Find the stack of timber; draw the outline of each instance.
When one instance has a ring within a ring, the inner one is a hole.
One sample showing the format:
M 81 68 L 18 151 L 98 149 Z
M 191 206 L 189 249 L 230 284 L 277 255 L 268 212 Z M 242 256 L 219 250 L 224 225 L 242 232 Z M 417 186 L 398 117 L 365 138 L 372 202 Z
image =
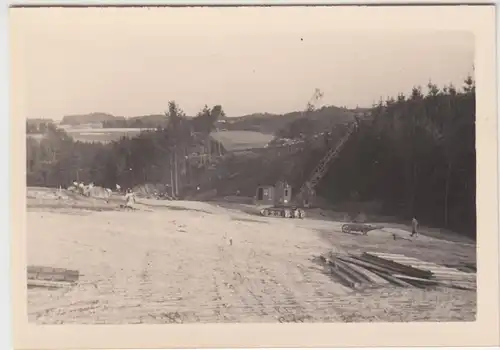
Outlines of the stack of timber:
M 79 271 L 75 270 L 69 270 L 61 268 L 56 268 L 40 266 L 27 266 L 27 281 L 28 287 L 34 287 L 57 288 L 72 286 L 78 281 L 79 277 Z
M 346 254 L 330 253 L 322 259 L 334 279 L 355 290 L 393 285 L 400 287 L 413 288 L 444 287 L 468 290 L 476 290 L 476 273 L 466 272 L 409 257 L 399 254 L 394 254 L 371 252 L 365 252 L 361 254 Z
M 454 265 L 446 265 L 446 266 L 451 268 L 455 268 L 461 271 L 474 273 L 477 272 L 477 268 L 475 263 L 465 262 L 461 262 L 461 263 Z

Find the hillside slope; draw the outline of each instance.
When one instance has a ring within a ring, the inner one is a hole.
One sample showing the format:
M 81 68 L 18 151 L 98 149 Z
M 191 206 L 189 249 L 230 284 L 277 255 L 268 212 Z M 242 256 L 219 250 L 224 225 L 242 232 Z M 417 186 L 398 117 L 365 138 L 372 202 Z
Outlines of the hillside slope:
M 146 128 L 166 127 L 168 122 L 168 118 L 163 114 L 152 114 L 148 115 L 138 116 L 131 117 L 126 119 L 116 118 L 112 120 L 105 121 L 103 124 L 103 128 L 137 128 L 148 127 Z
M 222 117 L 217 124 L 218 128 L 222 130 L 254 131 L 266 134 L 275 134 L 290 127 L 291 123 L 301 119 L 307 119 L 313 131 L 321 131 L 328 129 L 337 124 L 342 124 L 351 121 L 355 115 L 367 111 L 363 109 L 355 109 L 351 110 L 334 106 L 326 106 L 311 112 L 306 115 L 301 111 L 297 111 L 284 114 L 258 113 L 236 117 Z M 102 123 L 104 128 L 158 127 L 157 126 L 165 127 L 169 119 L 163 114 L 153 114 L 126 118 L 122 116 L 115 116 L 109 113 L 95 112 L 94 113 L 75 115 L 68 115 L 63 117 L 61 125 L 73 125 L 96 123 Z
M 235 151 L 247 149 L 252 148 L 260 148 L 264 147 L 273 139 L 272 135 L 260 133 L 259 132 L 247 131 L 233 130 L 235 131 L 215 131 L 211 133 L 212 137 L 223 145 L 227 150 L 231 151 Z
M 313 131 L 323 131 L 332 127 L 337 124 L 343 124 L 353 120 L 354 116 L 364 110 L 352 110 L 341 108 L 334 106 L 326 106 L 306 114 L 300 111 L 291 112 L 281 115 L 264 113 L 262 114 L 255 114 L 239 117 L 227 118 L 226 127 L 229 130 L 241 130 L 256 131 L 269 134 L 274 134 L 286 128 L 292 123 L 300 119 L 306 119 L 312 122 Z
M 101 123 L 112 120 L 119 119 L 124 119 L 124 117 L 117 117 L 113 115 L 107 113 L 97 112 L 92 113 L 76 115 L 68 115 L 64 116 L 60 124 L 63 125 L 75 125 L 84 124 L 97 123 Z

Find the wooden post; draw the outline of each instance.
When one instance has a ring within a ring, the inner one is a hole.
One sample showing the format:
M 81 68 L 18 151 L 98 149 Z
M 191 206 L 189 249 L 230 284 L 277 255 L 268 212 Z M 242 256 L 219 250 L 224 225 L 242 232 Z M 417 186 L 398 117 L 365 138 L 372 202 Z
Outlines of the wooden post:
M 176 198 L 178 194 L 178 161 L 177 152 L 177 148 L 175 145 L 174 150 L 174 179 L 175 193 Z
M 174 183 L 173 166 L 173 151 L 170 155 L 170 179 L 171 191 L 170 195 L 173 197 L 175 196 L 174 193 Z
M 211 161 L 211 140 L 209 135 L 208 137 L 208 160 L 210 164 Z

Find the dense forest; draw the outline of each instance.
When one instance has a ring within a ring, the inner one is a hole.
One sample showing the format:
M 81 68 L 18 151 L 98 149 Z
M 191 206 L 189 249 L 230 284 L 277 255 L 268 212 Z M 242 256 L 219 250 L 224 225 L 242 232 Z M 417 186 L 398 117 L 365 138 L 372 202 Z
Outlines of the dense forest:
M 318 192 L 333 203 L 378 201 L 382 203 L 382 213 L 407 219 L 415 216 L 427 224 L 448 228 L 475 236 L 476 212 L 475 202 L 476 188 L 475 122 L 475 81 L 469 76 L 461 89 L 450 85 L 440 89 L 430 82 L 425 92 L 419 87 L 415 87 L 408 96 L 401 94 L 378 104 L 365 113 L 357 132 L 350 138 L 340 155 L 318 187 Z M 112 188 L 117 183 L 129 187 L 143 183 L 168 183 L 171 179 L 173 160 L 182 160 L 181 178 L 202 177 L 206 168 L 184 161 L 187 149 L 192 148 L 193 144 L 206 144 L 208 136 L 224 113 L 221 106 L 206 107 L 193 118 L 187 118 L 173 100 L 164 116 L 164 125 L 153 131 L 145 131 L 133 139 L 125 138 L 109 144 L 75 142 L 64 132 L 49 123 L 40 130 L 30 125 L 30 133 L 42 132 L 45 136 L 41 139 L 27 137 L 27 183 L 31 186 L 65 186 L 76 180 Z M 328 128 L 323 118 L 307 120 L 308 115 L 294 117 L 287 126 L 278 128 L 274 134 L 281 137 L 294 137 L 309 129 Z M 312 169 L 329 147 L 325 142 L 324 146 L 307 149 L 300 153 L 302 169 Z M 336 109 L 343 122 L 351 121 L 353 116 Z M 304 180 L 308 172 L 301 170 L 302 178 L 298 183 Z M 329 108 L 320 110 L 326 113 Z
M 462 90 L 450 85 L 440 90 L 436 85 L 429 83 L 425 95 L 419 87 L 415 87 L 409 96 L 401 94 L 395 98 L 391 98 L 373 107 L 370 118 L 364 118 L 357 132 L 349 140 L 338 159 L 333 165 L 317 189 L 333 201 L 346 201 L 352 199 L 360 202 L 374 200 L 381 202 L 385 213 L 405 218 L 418 217 L 423 222 L 469 234 L 475 236 L 476 218 L 476 164 L 475 141 L 475 81 L 469 76 L 465 81 Z M 321 152 L 312 158 L 313 162 L 321 156 Z

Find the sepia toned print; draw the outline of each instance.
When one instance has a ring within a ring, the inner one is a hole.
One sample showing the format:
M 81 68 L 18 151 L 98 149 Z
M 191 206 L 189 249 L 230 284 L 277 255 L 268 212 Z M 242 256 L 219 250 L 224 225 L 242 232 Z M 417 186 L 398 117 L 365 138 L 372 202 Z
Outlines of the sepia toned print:
M 49 30 L 77 28 L 68 18 L 37 31 L 37 40 L 24 48 L 26 55 L 38 52 L 46 70 L 42 74 L 34 63 L 26 63 L 26 73 L 33 72 L 51 88 L 37 96 L 27 85 L 26 96 L 31 103 L 26 109 L 27 259 L 28 321 L 37 324 L 289 323 L 403 322 L 476 321 L 476 91 L 473 34 L 466 32 L 444 31 L 426 32 L 332 33 L 256 32 L 242 29 L 241 37 L 200 30 L 177 41 L 166 28 L 163 40 L 177 49 L 161 51 L 146 34 L 169 17 L 151 17 L 151 26 L 129 38 L 118 27 L 127 21 L 116 10 L 112 17 L 103 10 L 102 19 L 115 17 L 116 25 L 105 30 L 106 45 L 80 38 L 77 54 L 71 52 L 69 42 L 50 37 Z M 82 83 L 57 86 L 54 75 Z M 127 52 L 132 56 L 112 64 L 114 55 Z M 63 102 L 54 108 L 49 101 L 58 94 Z M 228 69 L 227 62 L 237 59 L 239 64 Z M 53 60 L 65 42 L 64 54 Z

